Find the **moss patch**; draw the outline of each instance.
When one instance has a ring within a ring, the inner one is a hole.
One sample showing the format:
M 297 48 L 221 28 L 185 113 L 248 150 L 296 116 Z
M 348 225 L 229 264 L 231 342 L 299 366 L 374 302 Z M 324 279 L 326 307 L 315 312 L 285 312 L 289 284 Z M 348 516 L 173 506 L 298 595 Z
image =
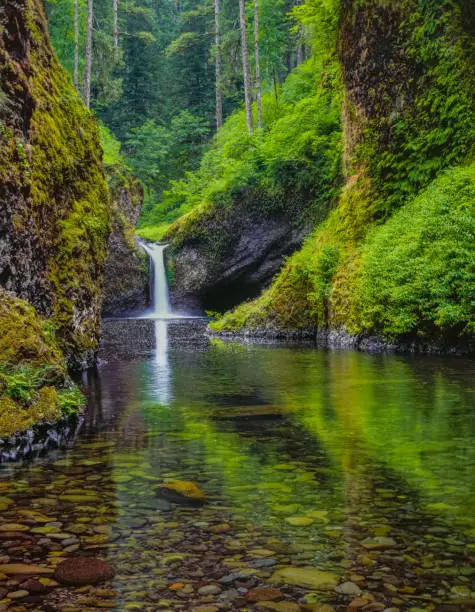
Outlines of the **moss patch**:
M 67 376 L 65 360 L 50 323 L 40 318 L 33 307 L 9 293 L 0 290 L 0 436 L 6 436 L 22 430 L 31 428 L 34 424 L 45 421 L 54 421 L 65 415 L 77 412 L 84 404 L 85 398 Z

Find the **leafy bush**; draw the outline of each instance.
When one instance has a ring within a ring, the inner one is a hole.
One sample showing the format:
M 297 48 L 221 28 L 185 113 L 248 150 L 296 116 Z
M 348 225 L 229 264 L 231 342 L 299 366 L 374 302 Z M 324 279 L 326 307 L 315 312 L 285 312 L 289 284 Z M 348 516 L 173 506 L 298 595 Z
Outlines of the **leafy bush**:
M 355 286 L 355 303 L 361 325 L 364 329 L 380 331 L 391 337 L 417 333 L 421 335 L 437 331 L 442 334 L 463 334 L 475 335 L 475 176 L 475 164 L 468 167 L 460 167 L 447 171 L 416 198 L 401 209 L 384 226 L 375 228 L 370 234 L 363 248 L 361 274 Z

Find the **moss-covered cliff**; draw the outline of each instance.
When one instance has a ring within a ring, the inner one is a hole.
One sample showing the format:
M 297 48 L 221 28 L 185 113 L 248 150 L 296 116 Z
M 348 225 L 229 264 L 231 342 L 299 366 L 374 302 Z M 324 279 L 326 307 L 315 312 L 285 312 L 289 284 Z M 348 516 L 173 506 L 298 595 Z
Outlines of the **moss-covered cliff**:
M 418 344 L 469 345 L 474 341 L 475 299 L 475 197 L 473 157 L 474 144 L 473 13 L 466 1 L 406 0 L 396 3 L 383 0 L 343 0 L 335 5 L 339 12 L 338 50 L 344 91 L 343 99 L 345 186 L 336 206 L 317 228 L 301 250 L 289 259 L 270 289 L 255 302 L 245 304 L 213 325 L 215 330 L 292 329 L 320 330 L 341 329 L 359 338 L 371 334 Z
M 66 374 L 69 366 L 78 366 L 92 361 L 98 345 L 102 289 L 102 276 L 110 227 L 109 196 L 102 168 L 102 154 L 96 121 L 75 92 L 69 77 L 59 64 L 50 46 L 45 15 L 41 0 L 8 0 L 0 5 L 0 435 L 8 435 L 42 421 L 52 421 L 77 409 L 85 400 Z
M 59 64 L 49 44 L 46 19 L 41 0 L 7 0 L 0 9 L 0 284 L 34 306 L 40 315 L 48 319 L 55 330 L 67 360 L 74 365 L 90 360 L 97 349 L 102 287 L 102 273 L 110 227 L 109 198 L 101 164 L 102 153 L 95 120 L 75 92 L 69 77 Z
M 138 246 L 134 232 L 135 226 L 143 204 L 143 186 L 125 169 L 112 166 L 106 166 L 112 206 L 112 229 L 108 244 L 108 253 L 104 273 L 104 292 L 102 310 L 103 316 L 114 316 L 145 311 L 150 299 L 149 278 L 149 258 L 145 251 Z

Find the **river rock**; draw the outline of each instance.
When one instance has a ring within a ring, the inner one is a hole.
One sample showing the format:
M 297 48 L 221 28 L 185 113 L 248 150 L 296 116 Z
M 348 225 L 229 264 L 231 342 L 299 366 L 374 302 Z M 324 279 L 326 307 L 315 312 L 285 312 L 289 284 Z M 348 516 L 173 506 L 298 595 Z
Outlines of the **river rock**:
M 54 574 L 54 578 L 61 584 L 77 586 L 94 585 L 111 579 L 115 576 L 115 571 L 109 563 L 100 559 L 91 557 L 72 557 L 59 564 Z
M 373 537 L 364 539 L 361 543 L 362 546 L 369 550 L 374 549 L 380 549 L 389 548 L 393 547 L 397 545 L 396 541 L 393 538 L 381 536 L 376 536 L 378 537 Z
M 257 604 L 256 609 L 259 610 L 272 610 L 276 612 L 298 612 L 302 609 L 298 604 L 290 602 L 279 602 L 265 601 Z
M 355 584 L 349 581 L 339 584 L 335 589 L 335 591 L 340 594 L 347 595 L 357 596 L 361 594 L 361 589 Z
M 271 578 L 270 581 L 275 584 L 287 584 L 320 590 L 333 590 L 337 585 L 340 579 L 338 575 L 330 572 L 322 571 L 312 567 L 287 567 L 276 571 Z
M 246 599 L 250 602 L 272 601 L 275 600 L 283 599 L 283 595 L 281 591 L 277 589 L 271 588 L 261 587 L 257 587 L 250 590 L 246 595 Z
M 0 573 L 8 575 L 32 575 L 49 574 L 53 574 L 54 570 L 51 568 L 47 568 L 42 566 L 30 564 L 22 564 L 8 564 L 0 565 Z
M 156 492 L 157 495 L 175 503 L 190 503 L 200 505 L 207 503 L 208 499 L 198 486 L 192 482 L 184 481 L 171 481 L 159 487 Z

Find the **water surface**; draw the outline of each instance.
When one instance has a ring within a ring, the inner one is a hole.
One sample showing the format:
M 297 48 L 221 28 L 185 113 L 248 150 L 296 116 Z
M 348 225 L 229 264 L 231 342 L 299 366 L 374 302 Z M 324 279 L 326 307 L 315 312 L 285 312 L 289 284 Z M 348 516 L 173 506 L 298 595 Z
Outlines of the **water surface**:
M 84 429 L 72 449 L 51 454 L 36 463 L 4 467 L 0 473 L 2 523 L 20 522 L 29 528 L 29 539 L 3 544 L 9 560 L 54 565 L 68 555 L 87 554 L 107 558 L 117 571 L 113 583 L 99 588 L 53 589 L 40 596 L 29 594 L 20 604 L 40 610 L 60 609 L 58 602 L 65 597 L 71 609 L 193 610 L 205 605 L 204 610 L 346 610 L 349 603 L 363 610 L 460 610 L 474 607 L 475 503 L 474 471 L 475 459 L 475 369 L 473 361 L 281 347 L 243 345 L 205 339 L 200 322 L 131 321 L 106 323 L 101 365 L 84 379 L 90 406 Z M 175 480 L 194 482 L 211 501 L 202 508 L 170 503 L 155 495 L 158 485 Z M 333 587 L 304 584 L 296 567 L 322 570 L 336 577 Z M 273 594 L 259 591 L 261 587 L 273 588 L 274 607 L 260 608 L 250 598 Z M 291 574 L 279 574 L 280 569 L 291 567 Z

